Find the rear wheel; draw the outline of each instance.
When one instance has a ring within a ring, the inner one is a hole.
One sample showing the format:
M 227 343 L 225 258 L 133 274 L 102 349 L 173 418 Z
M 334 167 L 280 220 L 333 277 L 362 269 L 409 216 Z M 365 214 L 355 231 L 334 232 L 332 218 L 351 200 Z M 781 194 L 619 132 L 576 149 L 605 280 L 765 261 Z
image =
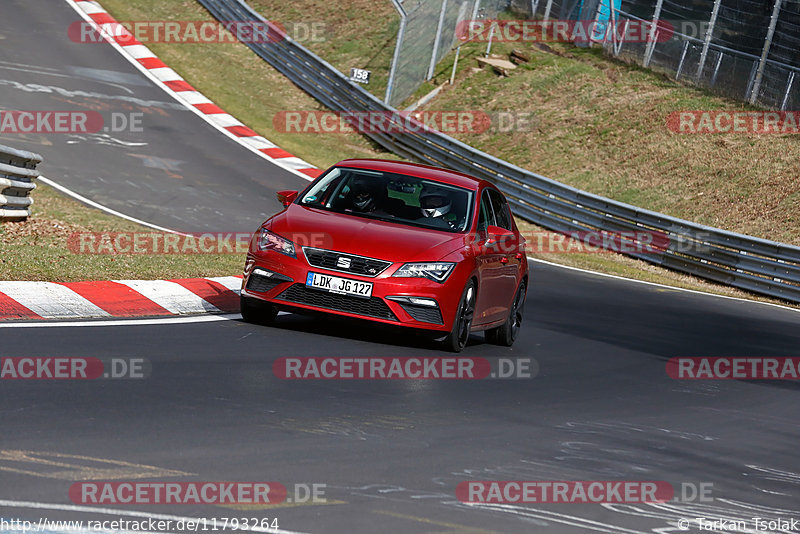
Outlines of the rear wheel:
M 526 285 L 523 280 L 520 285 L 515 296 L 509 315 L 505 323 L 499 327 L 485 331 L 485 339 L 489 343 L 505 346 L 512 346 L 518 335 L 522 323 L 524 311 L 524 304 L 526 293 Z
M 240 304 L 241 314 L 244 320 L 249 323 L 264 325 L 268 325 L 273 323 L 279 311 L 272 305 L 266 302 L 260 302 L 240 295 Z
M 470 280 L 463 291 L 452 329 L 450 333 L 443 341 L 443 349 L 453 352 L 461 352 L 466 345 L 470 335 L 475 310 L 476 292 L 474 281 Z

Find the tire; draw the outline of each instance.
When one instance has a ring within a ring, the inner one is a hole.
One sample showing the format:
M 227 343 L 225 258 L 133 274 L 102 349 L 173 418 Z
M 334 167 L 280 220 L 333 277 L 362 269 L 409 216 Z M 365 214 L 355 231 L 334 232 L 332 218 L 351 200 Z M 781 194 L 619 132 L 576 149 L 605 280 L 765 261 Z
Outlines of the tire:
M 486 331 L 485 336 L 486 342 L 493 344 L 504 346 L 512 346 L 518 335 L 522 322 L 524 314 L 524 306 L 526 294 L 526 283 L 522 281 L 516 293 L 506 322 L 500 326 Z
M 465 287 L 461 297 L 454 321 L 452 330 L 442 342 L 443 348 L 448 351 L 457 353 L 462 351 L 466 345 L 469 338 L 474 316 L 476 297 L 476 289 L 474 281 L 470 280 Z
M 273 324 L 278 312 L 274 306 L 265 302 L 261 303 L 240 295 L 240 308 L 242 317 L 245 322 L 262 325 L 268 325 Z

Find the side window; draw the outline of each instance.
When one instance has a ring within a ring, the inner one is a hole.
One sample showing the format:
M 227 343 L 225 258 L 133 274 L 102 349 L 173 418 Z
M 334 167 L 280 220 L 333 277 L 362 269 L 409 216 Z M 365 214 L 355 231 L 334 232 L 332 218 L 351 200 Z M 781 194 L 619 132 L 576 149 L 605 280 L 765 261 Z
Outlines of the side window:
M 490 200 L 488 194 L 488 190 L 485 189 L 481 197 L 478 225 L 478 231 L 485 231 L 488 226 L 495 224 Z
M 513 226 L 510 211 L 510 209 L 506 200 L 503 196 L 496 191 L 489 189 L 489 193 L 493 210 L 496 218 L 496 225 L 507 230 L 513 230 Z

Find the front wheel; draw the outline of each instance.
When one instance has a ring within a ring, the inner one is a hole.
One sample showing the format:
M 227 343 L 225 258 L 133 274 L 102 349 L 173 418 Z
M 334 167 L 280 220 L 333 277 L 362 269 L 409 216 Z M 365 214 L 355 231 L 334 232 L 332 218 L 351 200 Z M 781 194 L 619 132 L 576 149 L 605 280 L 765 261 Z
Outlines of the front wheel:
M 503 346 L 512 346 L 517 337 L 522 324 L 526 291 L 526 285 L 524 281 L 520 285 L 516 294 L 506 322 L 501 326 L 486 331 L 485 336 L 487 342 Z
M 272 305 L 265 302 L 261 303 L 240 295 L 240 308 L 242 317 L 245 322 L 262 325 L 268 325 L 273 323 L 279 311 Z
M 470 335 L 475 310 L 476 292 L 474 281 L 470 280 L 463 291 L 452 329 L 443 342 L 443 348 L 452 352 L 461 352 L 466 345 Z

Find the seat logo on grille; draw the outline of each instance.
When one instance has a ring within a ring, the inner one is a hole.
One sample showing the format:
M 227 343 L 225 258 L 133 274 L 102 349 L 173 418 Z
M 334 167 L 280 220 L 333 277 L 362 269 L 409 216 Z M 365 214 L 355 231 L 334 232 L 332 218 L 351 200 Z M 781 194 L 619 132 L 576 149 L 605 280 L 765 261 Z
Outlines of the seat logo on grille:
M 336 264 L 338 268 L 342 268 L 349 269 L 351 266 L 351 259 L 346 257 L 339 257 Z

